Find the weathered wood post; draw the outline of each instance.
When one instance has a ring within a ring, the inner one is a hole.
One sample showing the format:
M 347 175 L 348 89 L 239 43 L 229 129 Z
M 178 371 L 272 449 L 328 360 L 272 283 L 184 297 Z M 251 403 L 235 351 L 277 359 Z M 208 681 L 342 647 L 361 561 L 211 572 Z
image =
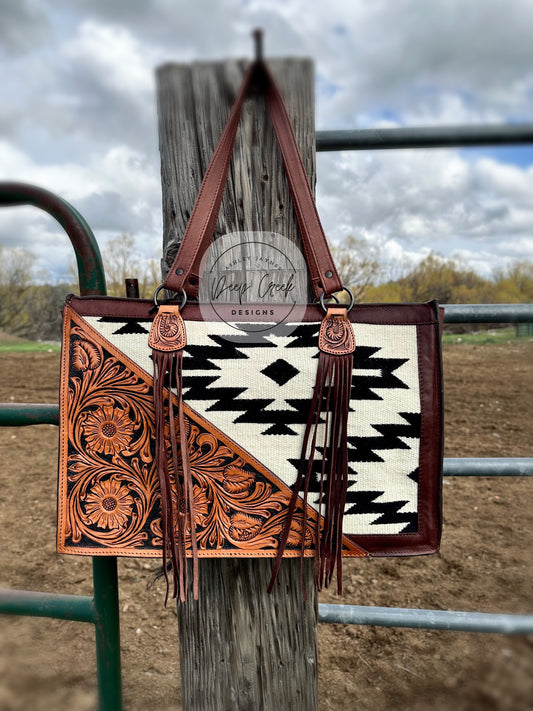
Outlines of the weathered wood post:
M 187 711 L 315 711 L 317 707 L 317 661 L 316 642 L 317 604 L 311 560 L 304 561 L 308 601 L 302 601 L 299 559 L 284 560 L 277 585 L 271 596 L 266 591 L 272 568 L 272 559 L 200 559 L 200 600 L 178 605 L 183 709 Z M 221 63 L 169 64 L 158 68 L 157 77 L 164 225 L 164 272 L 174 258 L 207 165 L 225 123 L 247 63 L 242 61 L 228 61 Z M 272 230 L 298 243 L 297 228 L 281 158 L 262 96 L 252 95 L 245 104 L 215 238 L 230 232 Z M 307 59 L 270 61 L 271 68 L 285 98 L 312 186 L 315 180 L 313 66 Z M 300 294 L 302 304 L 308 294 Z

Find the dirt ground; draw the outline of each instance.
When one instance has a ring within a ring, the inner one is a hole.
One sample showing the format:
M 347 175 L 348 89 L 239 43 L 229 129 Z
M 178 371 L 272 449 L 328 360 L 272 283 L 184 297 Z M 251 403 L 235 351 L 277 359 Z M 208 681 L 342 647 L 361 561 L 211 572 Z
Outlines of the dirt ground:
M 400 708 L 415 711 L 531 711 L 533 707 L 533 637 L 410 630 L 373 627 L 319 625 L 319 682 L 320 710 L 395 711 Z M 322 601 L 369 605 L 527 613 L 533 612 L 533 478 L 509 479 L 449 477 L 444 481 L 444 533 L 440 555 L 423 558 L 355 561 L 345 563 L 345 592 L 340 599 L 332 592 L 321 596 Z M 0 428 L 1 467 L 0 472 L 0 587 L 91 594 L 91 560 L 55 554 L 55 516 L 57 427 L 43 425 L 18 429 Z M 533 456 L 533 343 L 515 345 L 445 346 L 446 456 Z M 3 616 L 0 621 L 0 710 L 83 711 L 96 708 L 93 628 L 82 623 Z M 175 609 L 163 607 L 163 584 L 147 589 L 146 583 L 156 565 L 156 561 L 120 560 L 119 565 L 124 705 L 125 711 L 176 711 L 181 710 Z M 57 400 L 58 354 L 0 354 L 0 401 L 53 402 Z

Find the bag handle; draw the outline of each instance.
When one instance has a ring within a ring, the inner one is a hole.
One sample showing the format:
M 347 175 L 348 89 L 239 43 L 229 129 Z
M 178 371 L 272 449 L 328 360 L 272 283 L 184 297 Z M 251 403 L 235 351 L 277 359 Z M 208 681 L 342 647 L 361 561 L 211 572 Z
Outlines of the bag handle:
M 343 286 L 334 264 L 320 220 L 291 123 L 280 92 L 266 64 L 259 58 L 247 69 L 227 122 L 205 174 L 178 252 L 163 284 L 165 288 L 177 292 L 184 292 L 190 296 L 198 296 L 200 262 L 211 241 L 215 230 L 240 118 L 245 98 L 252 84 L 256 82 L 266 94 L 267 104 L 282 155 L 313 290 L 317 299 L 324 295 L 328 298 L 332 293 L 342 290 Z

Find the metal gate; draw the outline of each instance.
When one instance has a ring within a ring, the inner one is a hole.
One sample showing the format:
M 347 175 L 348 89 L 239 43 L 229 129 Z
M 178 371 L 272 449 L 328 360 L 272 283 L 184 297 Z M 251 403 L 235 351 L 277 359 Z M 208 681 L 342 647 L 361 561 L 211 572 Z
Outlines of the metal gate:
M 54 618 L 94 624 L 95 632 L 99 711 L 119 711 L 122 707 L 117 561 L 116 557 L 93 557 L 93 597 L 32 591 L 0 590 L 0 613 Z M 50 192 L 30 185 L 14 183 L 0 183 L 0 206 L 33 205 L 46 211 L 62 225 L 67 233 L 75 250 L 78 267 L 80 294 L 85 295 L 95 294 L 106 295 L 106 288 L 104 270 L 98 246 L 90 227 L 74 207 Z M 23 405 L 14 403 L 0 405 L 0 426 L 18 426 L 40 424 L 59 425 L 59 408 L 57 404 Z
M 317 132 L 316 145 L 318 151 L 371 150 L 410 148 L 440 148 L 533 143 L 533 124 L 496 126 L 457 126 L 426 128 L 373 129 Z M 390 626 L 414 628 L 527 635 L 533 633 L 533 615 L 500 614 L 340 605 L 319 605 L 319 621 L 333 623 Z M 504 323 L 533 324 L 533 304 L 476 305 L 445 305 L 444 323 Z M 445 458 L 444 463 L 444 476 L 533 476 L 533 458 Z
M 99 711 L 120 711 L 122 704 L 121 686 L 117 562 L 115 557 L 93 557 L 93 580 L 94 592 L 93 597 L 12 590 L 0 590 L 0 613 L 55 618 L 90 623 L 95 626 Z M 490 127 L 457 127 L 422 129 L 394 129 L 347 131 L 323 131 L 317 133 L 317 151 L 405 148 L 452 147 L 483 145 L 533 143 L 533 124 Z M 500 614 L 321 604 L 319 604 L 319 622 L 511 634 L 533 634 L 533 615 Z M 0 206 L 33 205 L 46 211 L 58 220 L 68 234 L 76 253 L 81 295 L 106 294 L 104 271 L 98 247 L 92 231 L 80 214 L 68 203 L 47 191 L 24 184 L 0 183 Z M 533 304 L 487 305 L 445 305 L 445 323 L 533 323 Z M 533 476 L 533 458 L 453 458 L 444 460 L 444 476 Z M 0 406 L 0 426 L 17 426 L 37 424 L 59 424 L 58 405 L 30 405 L 10 404 Z

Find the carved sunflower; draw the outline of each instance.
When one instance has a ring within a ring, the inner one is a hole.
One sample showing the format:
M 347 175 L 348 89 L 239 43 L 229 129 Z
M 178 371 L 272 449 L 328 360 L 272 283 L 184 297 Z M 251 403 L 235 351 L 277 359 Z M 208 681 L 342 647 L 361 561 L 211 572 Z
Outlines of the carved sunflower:
M 101 528 L 112 529 L 116 529 L 124 527 L 131 515 L 131 508 L 133 504 L 133 500 L 126 487 L 113 479 L 109 479 L 101 482 L 97 482 L 85 498 L 85 511 L 91 523 Z
M 134 426 L 126 411 L 109 405 L 104 405 L 88 415 L 82 426 L 88 450 L 106 454 L 114 455 L 124 450 L 130 442 L 134 430 Z
M 328 340 L 334 343 L 337 343 L 343 340 L 345 329 L 344 324 L 337 319 L 331 318 L 328 323 L 326 327 L 326 336 Z

